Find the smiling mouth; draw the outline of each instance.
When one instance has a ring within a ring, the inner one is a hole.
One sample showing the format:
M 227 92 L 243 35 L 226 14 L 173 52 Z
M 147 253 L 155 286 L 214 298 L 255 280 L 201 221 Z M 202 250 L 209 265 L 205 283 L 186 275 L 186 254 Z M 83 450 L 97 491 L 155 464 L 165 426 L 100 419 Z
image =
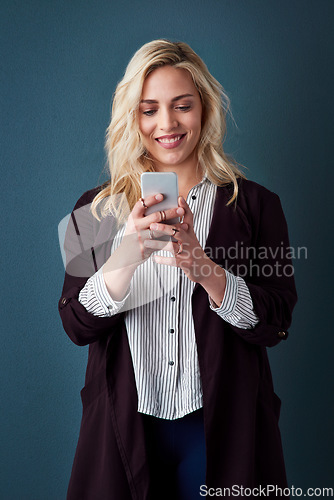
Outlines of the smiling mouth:
M 177 135 L 174 135 L 169 137 L 165 137 L 157 138 L 156 141 L 161 144 L 164 145 L 174 144 L 179 142 L 184 138 L 186 134 L 181 134 Z

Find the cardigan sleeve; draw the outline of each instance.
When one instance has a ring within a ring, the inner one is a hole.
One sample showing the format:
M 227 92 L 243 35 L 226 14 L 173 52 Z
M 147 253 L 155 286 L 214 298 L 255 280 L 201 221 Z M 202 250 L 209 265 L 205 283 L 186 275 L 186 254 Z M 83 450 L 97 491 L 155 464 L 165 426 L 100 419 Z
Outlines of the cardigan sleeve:
M 65 236 L 64 247 L 66 258 L 66 265 L 64 282 L 61 297 L 58 303 L 58 308 L 65 332 L 75 344 L 82 346 L 98 341 L 103 336 L 111 334 L 123 319 L 122 312 L 106 317 L 99 317 L 88 312 L 79 300 L 79 295 L 89 278 L 98 271 L 98 264 L 103 264 L 106 257 L 110 253 L 111 241 L 106 241 L 97 247 L 94 246 L 94 219 L 90 211 L 90 203 L 96 193 L 89 191 L 82 196 L 76 204 L 70 217 Z
M 286 221 L 279 198 L 275 193 L 265 190 L 265 194 L 258 200 L 256 212 L 251 222 L 254 232 L 253 248 L 254 252 L 249 260 L 247 274 L 244 278 L 249 290 L 253 303 L 254 311 L 260 321 L 253 328 L 247 330 L 232 326 L 233 330 L 248 342 L 265 346 L 273 346 L 288 337 L 288 329 L 292 320 L 292 312 L 297 300 L 297 296 L 294 278 L 294 271 L 291 258 L 293 253 L 289 243 L 288 230 Z

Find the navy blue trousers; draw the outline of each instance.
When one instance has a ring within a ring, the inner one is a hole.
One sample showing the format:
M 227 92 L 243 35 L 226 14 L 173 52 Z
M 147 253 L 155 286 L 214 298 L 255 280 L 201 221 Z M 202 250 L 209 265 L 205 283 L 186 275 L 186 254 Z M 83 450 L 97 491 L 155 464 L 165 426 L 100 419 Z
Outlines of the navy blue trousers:
M 206 456 L 203 417 L 203 410 L 201 409 L 173 421 L 162 419 L 143 414 L 148 452 L 149 464 L 152 480 L 152 487 L 151 498 L 162 500 L 194 500 L 199 497 L 200 485 L 205 484 Z

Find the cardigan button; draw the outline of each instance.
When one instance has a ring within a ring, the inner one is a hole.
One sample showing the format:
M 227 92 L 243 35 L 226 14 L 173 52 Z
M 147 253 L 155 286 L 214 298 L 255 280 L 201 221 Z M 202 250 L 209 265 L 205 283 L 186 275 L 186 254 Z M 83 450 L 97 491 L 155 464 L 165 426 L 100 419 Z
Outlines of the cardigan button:
M 67 298 L 66 297 L 62 297 L 61 302 L 62 305 L 65 305 L 67 302 Z
M 278 337 L 283 338 L 286 336 L 286 332 L 282 331 L 278 332 Z

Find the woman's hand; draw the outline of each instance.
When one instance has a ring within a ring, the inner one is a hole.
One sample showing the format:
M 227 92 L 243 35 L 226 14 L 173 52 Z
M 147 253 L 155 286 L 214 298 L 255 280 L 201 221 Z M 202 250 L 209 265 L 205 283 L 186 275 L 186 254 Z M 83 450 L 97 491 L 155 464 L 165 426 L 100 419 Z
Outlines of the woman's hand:
M 194 282 L 200 283 L 206 290 L 216 304 L 220 305 L 224 295 L 226 283 L 225 271 L 215 263 L 206 255 L 197 238 L 194 230 L 193 221 L 193 215 L 189 207 L 184 198 L 179 197 L 179 206 L 184 209 L 183 223 L 173 226 L 159 222 L 154 222 L 150 224 L 150 228 L 154 233 L 154 237 L 158 238 L 162 235 L 167 235 L 172 236 L 175 241 L 171 241 L 167 243 L 158 239 L 149 239 L 144 241 L 144 245 L 150 252 L 160 250 L 166 250 L 173 254 L 169 257 L 165 257 L 157 255 L 153 256 L 154 261 L 161 264 L 180 267 L 188 278 Z
M 154 234 L 150 227 L 153 223 L 160 223 L 163 217 L 167 220 L 184 216 L 184 208 L 178 207 L 163 211 L 157 211 L 147 216 L 145 215 L 146 209 L 159 203 L 164 199 L 162 193 L 138 200 L 128 218 L 126 228 L 121 245 L 123 257 L 123 261 L 128 262 L 128 266 L 135 263 L 138 265 L 148 258 L 156 249 L 149 250 L 145 242 L 150 241 Z M 164 248 L 168 242 L 161 240 L 161 248 Z M 175 227 L 179 228 L 179 223 Z
M 154 235 L 157 239 L 150 239 L 145 241 L 145 247 L 151 250 L 167 250 L 173 255 L 169 257 L 154 256 L 154 260 L 158 263 L 168 265 L 180 267 L 189 279 L 195 282 L 200 282 L 205 272 L 204 266 L 208 266 L 208 258 L 201 246 L 194 231 L 193 222 L 193 215 L 186 201 L 181 197 L 179 197 L 179 206 L 184 209 L 184 215 L 182 223 L 177 226 L 173 226 L 166 224 L 154 222 L 150 224 L 150 229 L 154 231 Z M 167 244 L 158 239 L 163 235 L 173 236 L 176 241 L 171 241 Z M 179 230 L 176 233 L 174 227 Z
M 158 194 L 138 201 L 131 212 L 128 219 L 125 232 L 121 244 L 112 254 L 103 266 L 103 275 L 109 294 L 114 300 L 119 301 L 123 299 L 129 287 L 133 275 L 137 267 L 147 259 L 155 249 L 150 250 L 146 244 L 154 236 L 152 232 L 150 234 L 150 225 L 154 223 L 160 223 L 163 217 L 167 220 L 179 217 L 184 215 L 184 209 L 180 207 L 176 207 L 172 209 L 161 212 L 157 211 L 145 217 L 146 209 L 162 201 L 164 195 Z M 160 241 L 162 249 L 169 243 L 165 241 Z

